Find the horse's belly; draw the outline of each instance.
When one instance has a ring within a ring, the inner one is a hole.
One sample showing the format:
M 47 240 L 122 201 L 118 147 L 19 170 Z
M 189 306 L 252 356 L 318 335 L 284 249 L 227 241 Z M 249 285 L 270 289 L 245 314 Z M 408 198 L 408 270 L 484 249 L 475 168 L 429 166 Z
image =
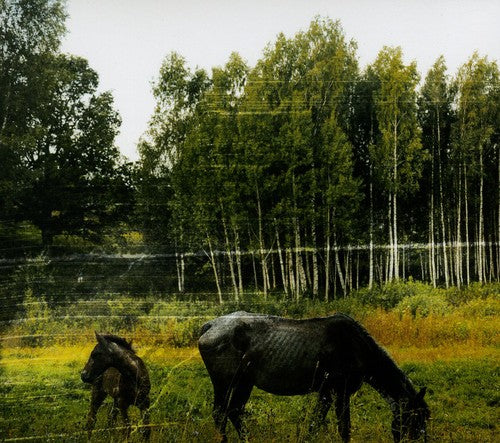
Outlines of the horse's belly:
M 321 366 L 320 362 L 312 357 L 307 351 L 296 351 L 289 353 L 285 352 L 266 356 L 267 357 L 256 363 L 255 372 L 255 384 L 258 388 L 277 395 L 299 395 L 318 390 L 319 386 L 324 382 L 325 373 Z

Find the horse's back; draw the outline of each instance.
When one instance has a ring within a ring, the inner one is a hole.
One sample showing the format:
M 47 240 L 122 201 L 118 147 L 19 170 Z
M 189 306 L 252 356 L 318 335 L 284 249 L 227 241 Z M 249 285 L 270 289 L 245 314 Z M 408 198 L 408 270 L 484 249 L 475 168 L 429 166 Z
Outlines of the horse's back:
M 360 370 L 363 350 L 362 328 L 354 319 L 342 314 L 337 314 L 327 317 L 299 320 L 259 314 L 252 314 L 241 311 L 209 321 L 202 329 L 203 333 L 199 341 L 200 352 L 212 379 L 222 379 L 231 377 L 239 370 L 243 357 L 247 361 L 249 377 L 256 386 L 266 391 L 278 394 L 298 394 L 317 389 L 325 374 L 337 374 Z M 359 358 L 352 356 L 352 348 Z

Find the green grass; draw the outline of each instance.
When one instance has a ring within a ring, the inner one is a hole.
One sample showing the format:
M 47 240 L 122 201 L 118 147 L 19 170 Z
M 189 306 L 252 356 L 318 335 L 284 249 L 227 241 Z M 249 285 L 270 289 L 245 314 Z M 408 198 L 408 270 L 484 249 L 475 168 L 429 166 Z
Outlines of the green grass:
M 41 441 L 85 441 L 84 426 L 90 398 L 90 388 L 80 381 L 79 373 L 84 363 L 86 351 L 76 352 L 74 347 L 66 349 L 57 346 L 32 354 L 28 348 L 10 349 L 1 362 L 0 440 L 20 439 L 37 437 Z M 406 362 L 401 365 L 416 385 L 428 385 L 428 402 L 433 414 L 429 429 L 431 441 L 471 441 L 491 442 L 498 441 L 495 427 L 498 417 L 498 365 L 492 357 L 476 360 L 464 360 L 438 361 L 430 363 Z M 197 441 L 202 442 L 217 441 L 217 435 L 211 418 L 212 390 L 210 380 L 195 349 L 181 351 L 165 349 L 162 354 L 142 354 L 149 368 L 152 382 L 152 441 Z M 307 425 L 316 400 L 315 395 L 288 397 L 274 396 L 255 389 L 248 404 L 246 422 L 252 437 L 261 441 L 306 441 L 308 437 L 306 433 Z M 366 385 L 352 399 L 352 437 L 354 442 L 377 441 L 391 441 L 389 408 L 377 393 Z M 110 409 L 109 400 L 100 410 L 93 441 L 121 441 L 122 431 L 108 429 L 107 415 Z M 338 441 L 334 415 L 330 411 L 328 427 L 317 436 L 316 441 Z M 138 411 L 131 407 L 133 424 L 139 420 Z M 237 437 L 229 424 L 229 435 L 233 440 Z M 139 435 L 133 432 L 131 441 L 140 441 Z
M 379 343 L 385 346 L 417 386 L 429 386 L 427 397 L 432 416 L 429 426 L 430 442 L 500 442 L 496 427 L 499 417 L 499 339 L 500 284 L 474 285 L 464 290 L 445 290 L 411 282 L 365 291 L 329 303 L 305 299 L 298 303 L 284 300 L 279 296 L 263 299 L 257 295 L 249 296 L 240 303 L 227 303 L 221 306 L 207 301 L 170 298 L 98 295 L 93 299 L 51 305 L 28 290 L 24 295 L 23 308 L 16 320 L 3 328 L 0 352 L 0 441 L 86 441 L 84 428 L 90 400 L 90 387 L 81 382 L 79 374 L 94 344 L 94 331 L 111 332 L 133 339 L 138 352 L 149 368 L 152 384 L 152 442 L 215 442 L 219 439 L 211 417 L 212 401 L 212 386 L 195 346 L 200 326 L 206 319 L 241 309 L 300 318 L 327 315 L 337 311 L 347 312 L 360 320 Z M 334 414 L 330 411 L 328 426 L 314 438 L 306 434 L 316 400 L 315 395 L 292 397 L 274 396 L 255 389 L 247 406 L 246 421 L 252 441 L 272 442 L 339 441 Z M 380 442 L 391 441 L 389 408 L 380 396 L 369 387 L 365 386 L 352 398 L 352 442 Z M 109 400 L 100 410 L 93 442 L 122 441 L 123 431 L 108 427 Z M 138 410 L 131 408 L 132 423 L 139 422 Z M 234 441 L 237 435 L 229 424 L 229 438 Z M 130 441 L 141 441 L 136 431 Z

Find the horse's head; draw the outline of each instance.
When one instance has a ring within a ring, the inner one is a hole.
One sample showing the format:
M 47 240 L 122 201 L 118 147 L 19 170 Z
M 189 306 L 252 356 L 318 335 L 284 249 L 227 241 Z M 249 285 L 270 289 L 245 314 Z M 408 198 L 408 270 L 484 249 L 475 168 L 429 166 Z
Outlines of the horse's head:
M 89 358 L 84 368 L 81 373 L 81 378 L 84 383 L 93 383 L 105 370 L 114 365 L 115 361 L 122 351 L 122 350 L 118 344 L 110 340 L 105 336 L 101 335 L 96 332 L 97 345 L 93 349 Z
M 392 425 L 394 440 L 398 442 L 406 438 L 410 440 L 418 440 L 422 438 L 427 441 L 426 424 L 430 416 L 430 411 L 424 399 L 426 388 L 424 387 L 412 398 L 405 404 L 401 412 L 400 416 L 395 418 Z

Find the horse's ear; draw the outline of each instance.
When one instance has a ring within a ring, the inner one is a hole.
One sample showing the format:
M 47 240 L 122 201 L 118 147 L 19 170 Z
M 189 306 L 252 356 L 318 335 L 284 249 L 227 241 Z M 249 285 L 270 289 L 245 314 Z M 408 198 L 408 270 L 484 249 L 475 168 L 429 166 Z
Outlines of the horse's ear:
M 107 340 L 101 335 L 95 331 L 95 335 L 98 343 L 102 345 L 103 346 L 107 346 Z
M 422 401 L 426 393 L 427 389 L 428 388 L 424 386 L 424 387 L 421 388 L 417 395 L 417 398 L 421 399 Z

